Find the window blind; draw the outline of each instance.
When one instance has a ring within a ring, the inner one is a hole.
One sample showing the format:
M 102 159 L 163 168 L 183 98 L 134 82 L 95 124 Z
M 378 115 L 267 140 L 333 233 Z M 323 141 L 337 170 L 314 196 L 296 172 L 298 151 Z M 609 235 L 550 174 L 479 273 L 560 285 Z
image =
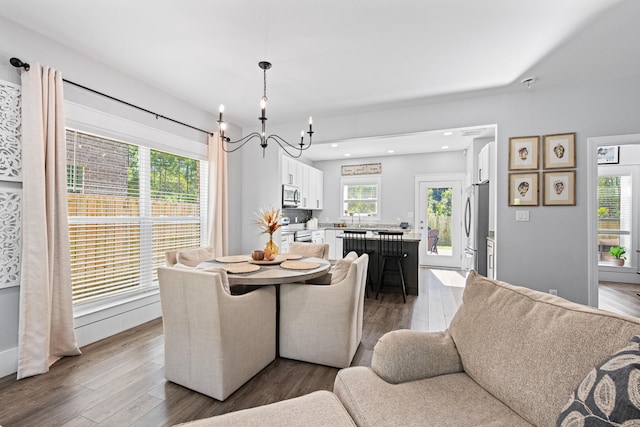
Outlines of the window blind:
M 76 182 L 68 186 L 68 198 L 73 298 L 76 303 L 138 290 L 151 286 L 157 281 L 156 267 L 165 263 L 165 253 L 170 250 L 200 246 L 204 240 L 206 215 L 206 162 L 153 150 L 148 148 L 68 129 L 67 134 L 67 176 Z M 77 184 L 81 175 L 82 185 Z

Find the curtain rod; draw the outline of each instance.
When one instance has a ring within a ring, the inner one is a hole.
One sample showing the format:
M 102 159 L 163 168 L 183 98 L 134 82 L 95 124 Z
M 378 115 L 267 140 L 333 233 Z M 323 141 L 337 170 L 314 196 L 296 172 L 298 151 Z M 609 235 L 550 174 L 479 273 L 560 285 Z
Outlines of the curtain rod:
M 155 116 L 156 119 L 161 118 L 186 127 L 213 136 L 212 132 L 201 129 L 185 123 L 165 116 L 122 100 L 101 92 L 63 78 L 63 82 L 67 83 L 85 90 L 131 107 Z M 30 65 L 13 56 L 9 61 L 15 68 L 24 68 L 25 71 L 29 71 Z

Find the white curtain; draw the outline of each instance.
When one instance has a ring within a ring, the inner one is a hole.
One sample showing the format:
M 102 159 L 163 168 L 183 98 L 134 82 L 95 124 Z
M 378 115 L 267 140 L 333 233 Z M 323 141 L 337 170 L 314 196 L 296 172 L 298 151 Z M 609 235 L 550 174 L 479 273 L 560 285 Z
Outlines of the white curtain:
M 22 124 L 23 204 L 22 208 L 23 224 L 21 271 L 18 379 L 48 372 L 50 365 L 62 357 L 80 354 L 74 331 L 71 280 L 66 178 L 66 154 L 63 85 L 61 73 L 53 69 L 35 64 L 30 71 L 22 71 Z
M 227 153 L 223 150 L 218 133 L 208 136 L 208 154 L 209 170 L 208 185 L 209 189 L 208 208 L 208 228 L 210 232 L 209 244 L 214 250 L 214 256 L 218 257 L 227 255 L 228 249 L 228 201 L 227 178 Z

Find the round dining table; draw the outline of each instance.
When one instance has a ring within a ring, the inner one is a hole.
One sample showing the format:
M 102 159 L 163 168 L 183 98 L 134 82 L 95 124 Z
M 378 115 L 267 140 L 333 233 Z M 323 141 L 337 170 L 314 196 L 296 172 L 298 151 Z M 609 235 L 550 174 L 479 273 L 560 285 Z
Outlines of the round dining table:
M 227 276 L 230 285 L 252 285 L 256 286 L 273 285 L 288 283 L 302 282 L 324 276 L 328 271 L 331 265 L 329 261 L 324 259 L 312 257 L 302 257 L 300 261 L 310 262 L 319 264 L 319 266 L 311 269 L 294 269 L 282 268 L 281 263 L 271 264 L 257 264 L 260 268 L 259 270 L 245 273 L 233 273 L 228 271 Z M 201 269 L 215 267 L 224 269 L 225 265 L 235 263 L 229 262 L 222 262 L 218 260 L 210 260 L 200 263 L 197 267 Z M 219 259 L 241 259 L 242 255 L 234 257 L 222 257 Z M 252 259 L 247 254 L 245 263 Z

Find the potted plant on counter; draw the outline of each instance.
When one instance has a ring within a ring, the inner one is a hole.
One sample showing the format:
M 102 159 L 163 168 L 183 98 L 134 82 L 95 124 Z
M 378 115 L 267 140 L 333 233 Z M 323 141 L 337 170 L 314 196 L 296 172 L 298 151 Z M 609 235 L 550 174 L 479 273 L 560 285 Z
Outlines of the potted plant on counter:
M 624 247 L 620 246 L 612 246 L 609 251 L 612 257 L 612 261 L 614 265 L 619 266 L 624 266 L 626 258 L 624 255 L 625 255 L 626 251 Z
M 258 213 L 255 214 L 257 218 L 252 224 L 256 227 L 260 229 L 261 234 L 269 234 L 269 239 L 264 248 L 265 257 L 269 259 L 271 255 L 278 255 L 278 246 L 273 240 L 273 233 L 281 227 L 280 214 L 280 210 L 272 207 L 269 209 L 260 209 Z

